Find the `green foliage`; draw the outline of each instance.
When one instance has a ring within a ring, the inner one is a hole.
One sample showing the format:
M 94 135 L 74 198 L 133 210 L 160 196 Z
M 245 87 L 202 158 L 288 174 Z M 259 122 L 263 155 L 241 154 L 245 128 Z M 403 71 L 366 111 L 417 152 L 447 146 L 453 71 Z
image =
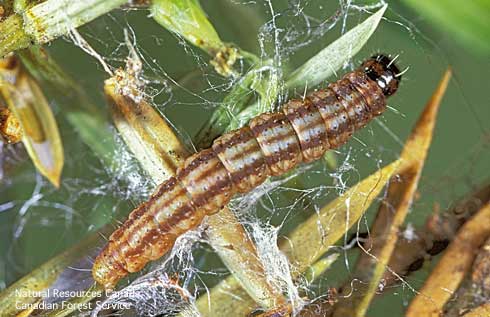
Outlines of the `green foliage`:
M 442 30 L 452 35 L 469 49 L 482 54 L 486 54 L 490 53 L 490 1 L 486 0 L 472 0 L 468 1 L 454 0 L 440 0 L 436 1 L 418 0 L 403 0 L 404 3 L 412 8 L 429 22 L 437 26 Z
M 150 7 L 153 19 L 170 31 L 184 38 L 194 45 L 207 51 L 212 55 L 216 54 L 224 45 L 218 35 L 212 24 L 210 23 L 201 7 L 199 1 L 195 0 L 175 0 L 171 1 L 165 0 L 153 0 Z
M 274 69 L 275 65 L 270 61 L 265 61 L 248 72 L 239 83 L 226 98 L 222 105 L 213 113 L 212 117 L 199 132 L 197 138 L 199 145 L 209 145 L 213 139 L 224 132 L 241 127 L 251 119 L 259 114 L 270 110 L 275 102 L 279 92 L 280 84 L 279 71 Z M 290 90 L 306 86 L 314 87 L 335 73 L 361 49 L 371 36 L 377 27 L 387 7 L 386 4 L 370 17 L 323 49 L 313 57 L 289 75 L 286 79 L 285 87 Z M 252 90 L 259 94 L 259 100 L 247 105 Z

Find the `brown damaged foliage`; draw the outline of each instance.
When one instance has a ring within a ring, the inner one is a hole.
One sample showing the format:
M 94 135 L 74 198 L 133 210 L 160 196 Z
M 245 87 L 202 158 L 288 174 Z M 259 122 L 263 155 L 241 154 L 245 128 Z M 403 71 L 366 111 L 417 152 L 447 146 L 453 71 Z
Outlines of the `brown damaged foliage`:
M 473 317 L 478 312 L 483 316 L 490 316 L 490 310 L 485 315 L 484 311 L 490 299 L 490 238 L 489 237 L 480 249 L 473 264 L 471 273 L 466 275 L 465 280 L 461 285 L 456 293 L 455 292 L 450 301 L 445 305 L 444 312 L 444 317 L 459 317 L 464 314 L 473 314 Z
M 7 108 L 0 103 L 0 134 L 3 139 L 8 143 L 13 144 L 20 142 L 22 138 L 22 129 L 18 120 L 12 112 Z
M 146 102 L 142 96 L 123 94 L 120 82 L 134 76 L 122 71 L 118 71 L 116 76 L 106 80 L 104 88 L 107 99 L 111 110 L 114 123 L 123 139 L 127 145 L 138 159 L 143 168 L 157 185 L 173 175 L 178 165 L 182 163 L 187 155 L 187 152 L 164 119 Z
M 357 289 L 352 291 L 350 279 L 343 287 L 344 294 L 352 294 L 347 296 L 335 306 L 333 316 L 339 317 L 346 316 L 364 316 L 372 300 L 379 288 L 381 279 L 387 267 L 389 261 L 394 251 L 404 221 L 414 199 L 418 184 L 431 142 L 440 103 L 447 87 L 451 74 L 448 69 L 431 98 L 408 139 L 401 154 L 401 163 L 397 171 L 396 176 L 392 178 L 388 187 L 387 194 L 381 205 L 371 230 L 371 234 L 356 265 L 356 270 L 354 274 L 354 278 L 368 283 L 356 283 Z
M 453 240 L 457 232 L 466 221 L 471 217 L 486 203 L 490 201 L 490 183 L 485 183 L 456 203 L 446 211 L 442 212 L 436 209 L 434 214 L 429 216 L 423 228 L 416 229 L 413 238 L 409 239 L 399 237 L 395 249 L 397 251 L 392 254 L 388 266 L 391 271 L 385 271 L 384 275 L 382 279 L 385 285 L 389 286 L 399 280 L 398 276 L 405 276 L 418 269 L 423 265 L 424 261 L 428 260 L 444 251 L 451 240 Z
M 464 278 L 471 268 L 473 262 L 481 246 L 490 235 L 490 203 L 487 203 L 480 211 L 467 222 L 463 226 L 434 269 L 417 296 L 411 303 L 406 314 L 407 317 L 429 316 L 440 316 L 445 305 L 460 285 Z
M 490 316 L 490 303 L 488 303 L 482 305 L 463 315 L 463 317 L 475 317 Z

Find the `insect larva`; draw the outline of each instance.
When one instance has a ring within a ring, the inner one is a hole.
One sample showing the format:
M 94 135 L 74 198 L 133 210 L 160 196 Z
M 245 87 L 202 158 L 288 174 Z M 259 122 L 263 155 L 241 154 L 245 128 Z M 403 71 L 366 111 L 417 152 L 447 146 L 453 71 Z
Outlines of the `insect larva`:
M 329 149 L 336 148 L 346 142 L 355 130 L 362 128 L 373 118 L 381 114 L 386 108 L 386 97 L 396 92 L 400 79 L 398 69 L 389 58 L 383 55 L 377 55 L 363 63 L 359 69 L 347 74 L 340 80 L 331 84 L 325 89 L 312 92 L 302 100 L 292 100 L 285 104 L 282 112 L 261 114 L 250 121 L 248 126 L 225 134 L 215 140 L 211 148 L 197 153 L 188 158 L 178 170 L 176 175 L 160 185 L 149 200 L 134 210 L 124 224 L 111 235 L 108 243 L 95 260 L 92 271 L 94 279 L 108 289 L 112 289 L 127 273 L 140 271 L 149 261 L 157 259 L 166 253 L 173 245 L 178 236 L 198 226 L 205 216 L 217 212 L 226 205 L 234 194 L 247 192 L 264 182 L 268 177 L 281 175 L 303 162 L 310 162 L 318 159 Z

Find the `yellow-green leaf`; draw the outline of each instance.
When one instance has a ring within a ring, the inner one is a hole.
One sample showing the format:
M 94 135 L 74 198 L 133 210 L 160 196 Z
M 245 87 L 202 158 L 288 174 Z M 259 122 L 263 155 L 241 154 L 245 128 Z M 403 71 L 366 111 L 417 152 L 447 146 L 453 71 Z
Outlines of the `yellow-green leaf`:
M 0 61 L 0 91 L 8 106 L 18 120 L 23 132 L 22 140 L 29 155 L 34 164 L 40 173 L 46 177 L 54 186 L 59 187 L 61 173 L 64 162 L 64 157 L 62 144 L 54 116 L 42 91 L 35 81 L 20 65 L 17 59 L 13 56 Z
M 310 87 L 315 86 L 333 74 L 342 67 L 344 63 L 354 56 L 364 45 L 375 31 L 388 5 L 386 4 L 364 21 L 343 35 L 338 39 L 323 49 L 304 64 L 293 72 L 287 79 L 286 85 L 289 89 L 300 88 L 305 86 Z
M 344 194 L 322 208 L 320 212 L 312 216 L 296 228 L 279 247 L 285 253 L 294 269 L 292 270 L 293 278 L 297 277 L 299 273 L 303 272 L 317 261 L 336 241 L 340 239 L 351 226 L 356 223 L 378 195 L 399 164 L 399 161 L 395 161 L 374 173 L 352 187 Z M 223 280 L 208 293 L 198 299 L 196 304 L 202 316 L 243 316 L 249 313 L 254 306 L 254 302 L 240 286 L 233 275 Z
M 216 54 L 224 45 L 218 35 L 214 28 L 207 18 L 198 0 L 153 0 L 150 7 L 153 19 L 172 32 L 183 37 L 192 44 L 207 51 L 212 55 Z
M 150 8 L 154 20 L 168 30 L 185 39 L 192 44 L 202 49 L 214 58 L 211 63 L 219 74 L 227 77 L 233 73 L 233 66 L 239 55 L 238 49 L 230 45 L 224 44 L 203 10 L 198 0 L 152 0 Z M 256 57 L 249 53 L 243 52 L 248 56 Z
M 402 162 L 397 172 L 397 178 L 390 183 L 385 201 L 381 205 L 375 221 L 371 230 L 371 239 L 372 243 L 369 247 L 369 253 L 363 253 L 358 261 L 355 276 L 362 281 L 369 280 L 365 292 L 357 290 L 359 295 L 350 296 L 337 304 L 334 316 L 349 316 L 364 317 L 372 299 L 377 291 L 378 286 L 393 252 L 403 223 L 414 199 L 427 154 L 430 147 L 435 126 L 439 107 L 451 76 L 450 69 L 445 74 L 414 128 L 401 153 Z M 345 286 L 346 292 L 350 292 L 348 285 Z

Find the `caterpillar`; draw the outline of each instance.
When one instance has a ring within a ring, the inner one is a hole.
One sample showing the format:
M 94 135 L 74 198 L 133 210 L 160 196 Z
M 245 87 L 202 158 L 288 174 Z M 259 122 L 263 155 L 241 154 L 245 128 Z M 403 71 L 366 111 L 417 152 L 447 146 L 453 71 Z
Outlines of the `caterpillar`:
M 211 147 L 190 156 L 177 170 L 176 175 L 159 185 L 149 200 L 132 211 L 126 221 L 111 235 L 107 244 L 95 259 L 92 270 L 93 279 L 107 289 L 113 289 L 121 278 L 130 273 L 139 271 L 150 261 L 158 259 L 171 249 L 177 237 L 199 225 L 205 216 L 216 213 L 228 203 L 234 194 L 248 192 L 262 183 L 269 177 L 281 175 L 303 162 L 307 163 L 320 159 L 327 150 L 337 148 L 346 142 L 355 131 L 363 127 L 375 117 L 381 115 L 386 108 L 386 98 L 397 91 L 401 79 L 399 70 L 390 58 L 382 54 L 374 56 L 363 63 L 360 68 L 345 75 L 342 79 L 330 84 L 324 89 L 311 92 L 301 100 L 291 100 L 284 105 L 281 112 L 265 113 L 253 118 L 246 127 L 229 132 L 215 139 Z

